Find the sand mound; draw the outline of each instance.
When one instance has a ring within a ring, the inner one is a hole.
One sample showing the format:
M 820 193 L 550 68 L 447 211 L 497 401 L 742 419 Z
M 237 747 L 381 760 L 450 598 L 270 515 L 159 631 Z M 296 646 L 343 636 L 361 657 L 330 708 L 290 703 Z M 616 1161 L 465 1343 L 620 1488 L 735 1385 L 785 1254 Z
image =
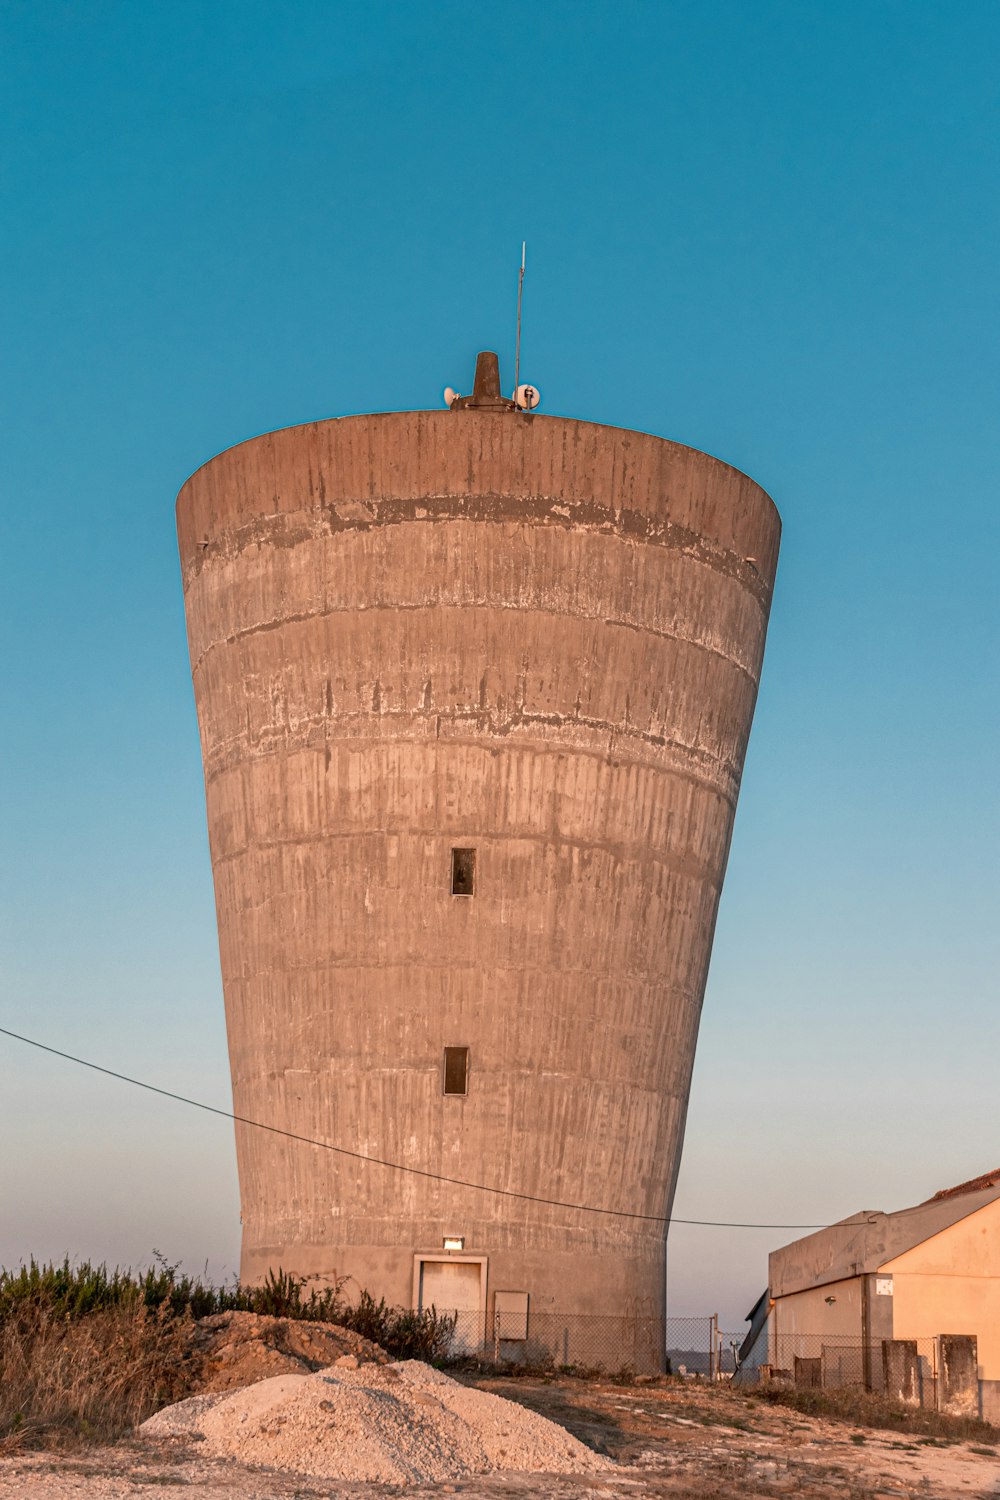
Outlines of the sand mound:
M 262 1465 L 319 1477 L 395 1483 L 435 1483 L 497 1470 L 561 1473 L 602 1472 L 615 1465 L 591 1451 L 558 1425 L 505 1399 L 464 1386 L 417 1361 L 391 1365 L 328 1369 L 312 1375 L 282 1375 L 233 1393 L 199 1395 L 165 1409 L 143 1424 L 141 1431 L 150 1435 L 202 1439 L 208 1452 L 252 1465 Z
M 204 1318 L 191 1324 L 189 1384 L 199 1391 L 231 1391 L 271 1377 L 287 1374 L 305 1374 L 334 1365 L 344 1355 L 356 1357 L 360 1363 L 387 1363 L 389 1358 L 381 1348 L 349 1330 L 333 1324 L 253 1314 L 248 1312 L 229 1312 Z

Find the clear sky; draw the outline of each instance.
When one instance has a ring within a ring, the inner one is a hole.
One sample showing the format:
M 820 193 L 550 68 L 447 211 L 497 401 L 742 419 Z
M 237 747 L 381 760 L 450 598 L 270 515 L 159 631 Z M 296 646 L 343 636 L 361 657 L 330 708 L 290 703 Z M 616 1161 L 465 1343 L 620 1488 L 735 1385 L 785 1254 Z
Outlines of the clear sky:
M 230 1097 L 202 782 L 173 525 L 173 497 L 187 475 L 213 453 L 264 429 L 354 411 L 438 406 L 443 385 L 468 388 L 476 349 L 499 348 L 510 379 L 517 257 L 528 239 L 522 372 L 542 389 L 545 411 L 643 429 L 706 449 L 752 474 L 774 496 L 786 525 L 770 637 L 706 1001 L 676 1212 L 683 1217 L 816 1225 L 863 1207 L 899 1207 L 1000 1164 L 997 723 L 998 290 L 1000 10 L 992 0 L 651 0 L 647 3 L 193 3 L 2 3 L 3 222 L 0 837 L 0 1024 L 225 1107 Z M 234 1270 L 240 1232 L 231 1127 L 0 1040 L 0 1263 L 65 1252 L 137 1262 L 156 1249 L 193 1269 Z M 713 1312 L 736 1328 L 766 1281 L 766 1251 L 793 1233 L 677 1227 L 670 1237 L 671 1311 Z

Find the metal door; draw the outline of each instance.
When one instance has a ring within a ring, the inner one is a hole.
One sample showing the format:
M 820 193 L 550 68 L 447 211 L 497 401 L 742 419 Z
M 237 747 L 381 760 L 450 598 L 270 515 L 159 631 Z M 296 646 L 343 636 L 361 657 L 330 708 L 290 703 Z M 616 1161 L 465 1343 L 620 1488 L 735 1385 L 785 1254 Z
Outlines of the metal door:
M 447 1260 L 436 1261 L 424 1260 L 421 1264 L 419 1298 L 420 1309 L 427 1309 L 432 1306 L 440 1313 L 455 1314 L 457 1319 L 452 1351 L 458 1353 L 472 1353 L 482 1341 L 481 1264 Z

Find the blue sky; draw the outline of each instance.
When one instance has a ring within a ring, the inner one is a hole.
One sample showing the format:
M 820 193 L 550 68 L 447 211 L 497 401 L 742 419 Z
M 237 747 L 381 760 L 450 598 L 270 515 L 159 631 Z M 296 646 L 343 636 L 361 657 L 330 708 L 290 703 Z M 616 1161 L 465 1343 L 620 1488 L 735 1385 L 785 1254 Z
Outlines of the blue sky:
M 640 428 L 701 447 L 748 471 L 772 493 L 786 524 L 770 638 L 706 1003 L 676 1212 L 684 1217 L 817 1224 L 866 1206 L 894 1208 L 1000 1164 L 997 911 L 998 167 L 1000 9 L 909 0 L 508 4 L 6 3 L 0 6 L 4 282 L 0 621 L 4 731 L 0 739 L 0 1024 L 224 1106 L 229 1088 L 200 765 L 173 527 L 173 497 L 186 476 L 211 454 L 265 429 L 353 411 L 438 406 L 443 385 L 467 386 L 477 348 L 498 348 L 510 366 L 519 242 L 529 241 L 522 372 L 541 387 L 545 411 Z M 0 1041 L 0 1262 L 66 1251 L 137 1262 L 156 1248 L 193 1268 L 234 1269 L 239 1250 L 232 1138 L 226 1125 Z M 766 1252 L 790 1233 L 675 1228 L 671 1236 L 671 1309 L 739 1321 L 766 1280 Z

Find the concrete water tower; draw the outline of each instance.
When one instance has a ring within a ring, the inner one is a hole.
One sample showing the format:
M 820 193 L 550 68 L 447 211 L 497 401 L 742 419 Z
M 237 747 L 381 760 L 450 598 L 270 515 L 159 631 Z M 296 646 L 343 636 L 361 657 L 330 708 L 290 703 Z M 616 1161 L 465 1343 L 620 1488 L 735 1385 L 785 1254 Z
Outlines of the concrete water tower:
M 236 1134 L 243 1216 L 242 1277 L 254 1281 L 273 1267 L 325 1279 L 346 1274 L 389 1302 L 466 1308 L 470 1341 L 505 1311 L 507 1333 L 540 1337 L 556 1314 L 663 1315 L 665 1220 L 671 1209 L 710 950 L 764 647 L 781 524 L 771 500 L 749 477 L 702 453 L 647 434 L 524 412 L 501 396 L 496 356 L 480 356 L 474 393 L 447 410 L 355 416 L 298 426 L 247 441 L 206 463 L 181 489 L 177 512 L 191 658 L 202 745 L 236 1114 L 434 1175 L 403 1174 L 238 1124 Z M 503 1196 L 440 1178 L 530 1195 Z

